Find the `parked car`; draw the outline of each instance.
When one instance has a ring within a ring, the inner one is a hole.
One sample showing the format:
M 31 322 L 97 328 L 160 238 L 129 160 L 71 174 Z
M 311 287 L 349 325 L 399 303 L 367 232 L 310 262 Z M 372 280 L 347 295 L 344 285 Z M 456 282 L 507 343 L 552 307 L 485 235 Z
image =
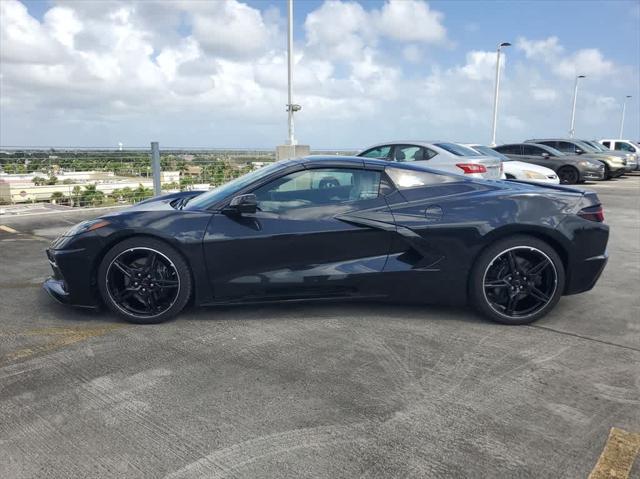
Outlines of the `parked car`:
M 579 155 L 583 157 L 600 161 L 605 165 L 605 179 L 609 179 L 621 176 L 626 172 L 626 160 L 617 156 L 597 151 L 592 147 L 579 140 L 571 139 L 533 139 L 525 141 L 528 143 L 535 143 L 549 146 L 563 153 L 570 155 Z
M 398 141 L 384 143 L 368 147 L 356 155 L 362 157 L 382 159 L 398 162 L 422 162 L 429 167 L 442 171 L 466 175 L 471 177 L 489 179 L 501 179 L 501 161 L 492 156 L 483 155 L 472 149 L 456 143 L 440 141 Z
M 516 143 L 497 146 L 495 150 L 513 159 L 546 167 L 554 170 L 557 174 L 561 184 L 572 184 L 581 183 L 588 180 L 604 180 L 605 168 L 602 162 L 575 155 L 567 155 L 555 149 L 545 145 L 529 143 Z
M 46 253 L 54 274 L 43 286 L 54 298 L 69 304 L 94 307 L 102 303 L 129 322 L 158 323 L 177 315 L 190 301 L 197 305 L 279 301 L 365 298 L 462 304 L 468 301 L 489 318 L 502 323 L 524 325 L 549 313 L 562 296 L 591 290 L 606 265 L 609 228 L 603 222 L 603 210 L 596 193 L 540 184 L 482 180 L 427 168 L 421 163 L 394 162 L 358 157 L 311 157 L 276 162 L 188 200 L 164 197 L 77 224 L 51 244 Z
M 513 179 L 553 184 L 559 184 L 560 180 L 554 170 L 531 163 L 527 163 L 515 160 L 495 150 L 488 146 L 476 144 L 466 144 L 465 146 L 472 148 L 482 154 L 496 157 L 502 161 L 503 171 L 503 179 Z
M 590 140 L 579 140 L 582 142 L 593 148 L 596 152 L 605 153 L 609 155 L 613 155 L 626 160 L 626 165 L 625 172 L 629 172 L 635 170 L 637 166 L 637 158 L 635 154 L 621 151 L 615 151 L 607 149 L 606 147 L 596 141 Z
M 633 155 L 635 155 L 636 162 L 636 166 L 635 170 L 640 170 L 640 145 L 629 140 L 613 139 L 603 139 L 596 142 L 605 148 L 610 151 L 618 151 Z

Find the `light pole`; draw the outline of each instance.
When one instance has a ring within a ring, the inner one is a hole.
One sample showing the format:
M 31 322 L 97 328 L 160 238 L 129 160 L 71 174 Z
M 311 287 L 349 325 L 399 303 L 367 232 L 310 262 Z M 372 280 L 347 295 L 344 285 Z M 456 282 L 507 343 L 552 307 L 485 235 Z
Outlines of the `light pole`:
M 569 132 L 570 138 L 574 138 L 575 130 L 574 125 L 575 127 L 575 116 L 577 99 L 578 87 L 578 83 L 579 79 L 583 79 L 587 77 L 584 75 L 577 75 L 575 81 L 572 110 L 571 119 L 571 123 Z
M 288 58 L 288 101 L 287 105 L 288 119 L 288 145 L 296 145 L 296 141 L 294 135 L 294 120 L 293 115 L 295 111 L 299 111 L 302 107 L 299 105 L 293 104 L 292 99 L 292 81 L 293 59 L 293 0 L 288 0 L 288 50 L 287 54 Z
M 624 99 L 623 104 L 621 121 L 619 139 L 623 139 L 624 122 L 625 118 L 626 103 L 628 99 L 632 98 L 632 96 L 631 95 L 627 95 Z
M 507 42 L 503 42 L 498 45 L 497 50 L 496 71 L 495 88 L 494 95 L 493 114 L 492 135 L 491 146 L 496 146 L 497 113 L 498 108 L 499 92 L 500 75 L 501 53 L 501 48 L 511 46 L 511 43 Z

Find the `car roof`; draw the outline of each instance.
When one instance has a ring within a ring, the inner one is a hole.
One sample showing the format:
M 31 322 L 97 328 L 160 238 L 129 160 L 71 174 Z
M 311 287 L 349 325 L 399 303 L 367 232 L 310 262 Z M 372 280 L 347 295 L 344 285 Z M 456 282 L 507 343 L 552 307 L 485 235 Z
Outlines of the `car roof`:
M 312 155 L 295 159 L 286 161 L 299 162 L 305 165 L 321 165 L 325 164 L 335 166 L 337 162 L 342 166 L 347 166 L 351 164 L 355 167 L 362 167 L 367 165 L 378 166 L 382 169 L 390 166 L 396 168 L 420 171 L 425 171 L 436 174 L 448 176 L 458 176 L 454 174 L 431 168 L 422 163 L 410 162 L 397 162 L 381 159 L 352 156 L 332 155 Z
M 383 142 L 368 146 L 360 151 L 365 151 L 371 149 L 383 146 L 392 145 L 409 145 L 428 146 L 435 145 L 439 143 L 444 143 L 461 144 L 455 141 L 445 140 L 395 140 Z

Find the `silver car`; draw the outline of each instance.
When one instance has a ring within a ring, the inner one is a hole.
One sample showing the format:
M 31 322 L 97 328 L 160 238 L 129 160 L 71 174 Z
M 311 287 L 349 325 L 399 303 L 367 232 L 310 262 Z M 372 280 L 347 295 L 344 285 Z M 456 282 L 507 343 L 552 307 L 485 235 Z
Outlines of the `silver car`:
M 426 166 L 435 169 L 477 178 L 490 179 L 500 179 L 502 174 L 502 162 L 497 158 L 484 155 L 470 148 L 456 143 L 443 141 L 393 141 L 371 146 L 361 151 L 358 155 L 363 157 L 385 159 L 389 161 L 405 162 L 414 161 L 424 162 Z

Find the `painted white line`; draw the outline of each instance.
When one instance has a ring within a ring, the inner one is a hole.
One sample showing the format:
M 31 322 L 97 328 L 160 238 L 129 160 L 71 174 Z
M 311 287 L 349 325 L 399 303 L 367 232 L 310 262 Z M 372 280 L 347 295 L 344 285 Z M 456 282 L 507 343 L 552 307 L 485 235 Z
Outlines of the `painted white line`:
M 19 232 L 8 226 L 4 225 L 0 225 L 0 230 L 2 230 L 6 232 L 15 234 Z

